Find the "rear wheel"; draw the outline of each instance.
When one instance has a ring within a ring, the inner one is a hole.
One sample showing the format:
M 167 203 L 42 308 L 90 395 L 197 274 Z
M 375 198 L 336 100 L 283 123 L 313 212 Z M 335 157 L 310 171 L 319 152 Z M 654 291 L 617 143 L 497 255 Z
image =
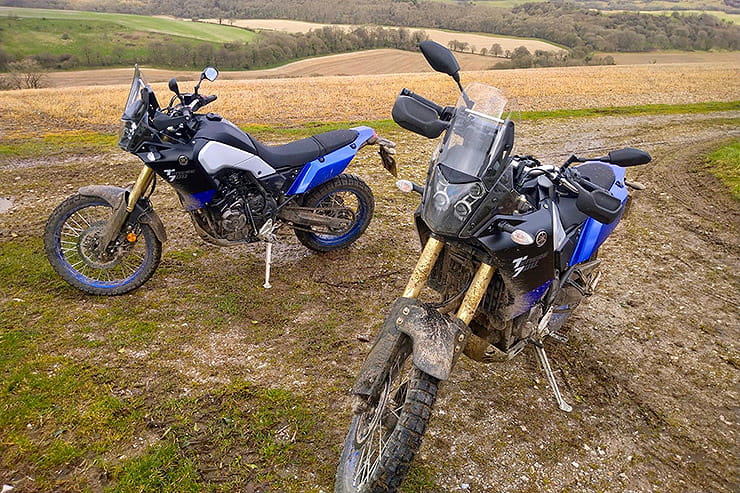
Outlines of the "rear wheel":
M 379 394 L 368 402 L 362 402 L 353 417 L 345 442 L 336 476 L 335 493 L 356 493 L 396 491 L 402 483 L 419 448 L 431 414 L 432 407 L 436 399 L 439 380 L 415 368 L 411 363 L 411 345 L 409 339 L 406 348 L 398 353 L 388 366 L 390 370 L 385 377 Z
M 303 207 L 313 208 L 315 213 L 325 216 L 344 220 L 342 226 L 334 228 L 311 226 L 304 229 L 295 228 L 295 233 L 300 242 L 309 249 L 319 252 L 327 252 L 344 248 L 348 246 L 359 238 L 367 228 L 372 218 L 374 210 L 374 199 L 371 189 L 363 180 L 354 175 L 342 174 L 317 187 L 306 194 L 301 202 Z
M 105 226 L 112 217 L 113 207 L 101 198 L 76 194 L 68 198 L 53 211 L 47 223 L 44 236 L 45 250 L 48 260 L 59 275 L 71 285 L 87 293 L 97 295 L 121 295 L 139 287 L 151 277 L 159 264 L 161 256 L 161 243 L 149 226 L 145 224 L 138 224 L 121 234 L 117 245 L 109 248 L 104 252 L 99 252 L 98 245 Z

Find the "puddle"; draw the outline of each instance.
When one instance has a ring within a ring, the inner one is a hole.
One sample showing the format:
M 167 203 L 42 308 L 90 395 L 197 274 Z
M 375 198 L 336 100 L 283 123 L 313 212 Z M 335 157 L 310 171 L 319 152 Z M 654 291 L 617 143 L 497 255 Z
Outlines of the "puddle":
M 4 213 L 8 211 L 13 207 L 13 203 L 11 199 L 2 197 L 0 197 L 0 213 Z

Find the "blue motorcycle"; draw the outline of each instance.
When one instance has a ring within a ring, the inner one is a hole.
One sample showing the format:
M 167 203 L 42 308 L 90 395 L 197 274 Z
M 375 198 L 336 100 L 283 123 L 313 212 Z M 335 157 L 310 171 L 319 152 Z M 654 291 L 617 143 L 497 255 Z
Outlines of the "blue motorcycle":
M 327 252 L 347 247 L 359 238 L 369 225 L 374 209 L 374 197 L 368 185 L 358 176 L 343 173 L 359 150 L 365 146 L 377 144 L 385 166 L 394 173 L 393 143 L 377 136 L 373 129 L 365 126 L 327 132 L 280 146 L 265 145 L 216 113 L 196 113 L 202 108 L 216 100 L 216 95 L 205 96 L 198 93 L 202 81 L 217 79 L 218 71 L 211 67 L 205 69 L 192 93 L 181 94 L 176 79 L 169 80 L 169 88 L 175 94 L 166 108 L 160 107 L 154 92 L 145 82 L 137 65 L 122 119 L 119 147 L 139 157 L 145 164 L 132 188 L 85 186 L 58 206 L 48 220 L 44 237 L 46 254 L 53 268 L 72 286 L 94 295 L 119 295 L 139 287 L 151 277 L 159 264 L 166 231 L 150 202 L 157 176 L 173 187 L 201 237 L 211 243 L 224 246 L 260 241 L 267 242 L 265 287 L 269 287 L 271 248 L 275 230 L 284 223 L 292 227 L 301 243 L 316 252 Z
M 453 77 L 462 93 L 455 107 L 443 107 L 404 88 L 393 106 L 393 119 L 402 127 L 432 140 L 446 132 L 432 159 L 424 187 L 408 181 L 398 181 L 399 189 L 420 193 L 422 202 L 414 215 L 423 250 L 401 297 L 395 301 L 353 386 L 353 415 L 336 475 L 335 492 L 396 492 L 421 444 L 441 382 L 447 379 L 461 353 L 481 363 L 509 361 L 528 346 L 533 347 L 562 411 L 573 410 L 560 393 L 543 345 L 547 338 L 567 342 L 565 322 L 584 297 L 591 295 L 597 286 L 601 262 L 596 253 L 622 217 L 628 198 L 628 187 L 643 188 L 625 179 L 625 167 L 646 164 L 652 158 L 645 152 L 627 147 L 593 159 L 570 158 L 561 166 L 543 165 L 531 156 L 513 156 L 514 124 L 504 116 L 507 102 L 501 90 L 482 84 L 472 84 L 462 90 L 458 64 L 451 52 L 438 44 L 427 40 L 419 45 L 430 66 Z M 418 298 L 424 285 L 439 293 L 439 301 L 422 301 Z

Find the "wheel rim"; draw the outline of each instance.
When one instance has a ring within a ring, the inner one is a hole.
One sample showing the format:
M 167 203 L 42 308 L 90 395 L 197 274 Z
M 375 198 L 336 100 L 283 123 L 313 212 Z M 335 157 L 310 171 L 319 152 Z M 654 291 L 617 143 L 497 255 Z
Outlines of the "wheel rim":
M 405 402 L 411 371 L 411 363 L 408 352 L 404 352 L 397 360 L 387 375 L 376 405 L 357 416 L 357 424 L 354 436 L 355 451 L 351 458 L 352 484 L 358 490 L 371 483 L 392 434 L 395 429 Z
M 333 191 L 320 198 L 315 207 L 317 213 L 333 217 L 352 221 L 349 226 L 340 231 L 330 233 L 322 232 L 316 232 L 312 233 L 314 239 L 318 242 L 328 246 L 343 243 L 348 239 L 354 237 L 361 229 L 367 215 L 368 206 L 363 197 L 354 190 L 346 189 L 342 189 Z M 338 211 L 323 211 L 320 209 L 329 209 L 332 208 L 340 208 L 345 209 Z
M 116 288 L 130 283 L 141 274 L 148 260 L 148 238 L 142 238 L 140 227 L 131 231 L 137 236 L 133 243 L 126 242 L 113 252 L 101 256 L 95 250 L 105 225 L 111 217 L 112 208 L 106 202 L 85 203 L 69 211 L 57 224 L 55 231 L 55 253 L 65 271 L 76 280 L 90 286 L 100 288 Z

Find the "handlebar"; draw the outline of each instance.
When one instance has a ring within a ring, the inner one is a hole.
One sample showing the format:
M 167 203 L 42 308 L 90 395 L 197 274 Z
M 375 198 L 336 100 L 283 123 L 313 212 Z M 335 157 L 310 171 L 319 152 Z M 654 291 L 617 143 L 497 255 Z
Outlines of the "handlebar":
M 205 106 L 217 100 L 217 95 L 209 95 L 211 96 L 206 96 L 202 98 L 203 100 L 201 107 Z

